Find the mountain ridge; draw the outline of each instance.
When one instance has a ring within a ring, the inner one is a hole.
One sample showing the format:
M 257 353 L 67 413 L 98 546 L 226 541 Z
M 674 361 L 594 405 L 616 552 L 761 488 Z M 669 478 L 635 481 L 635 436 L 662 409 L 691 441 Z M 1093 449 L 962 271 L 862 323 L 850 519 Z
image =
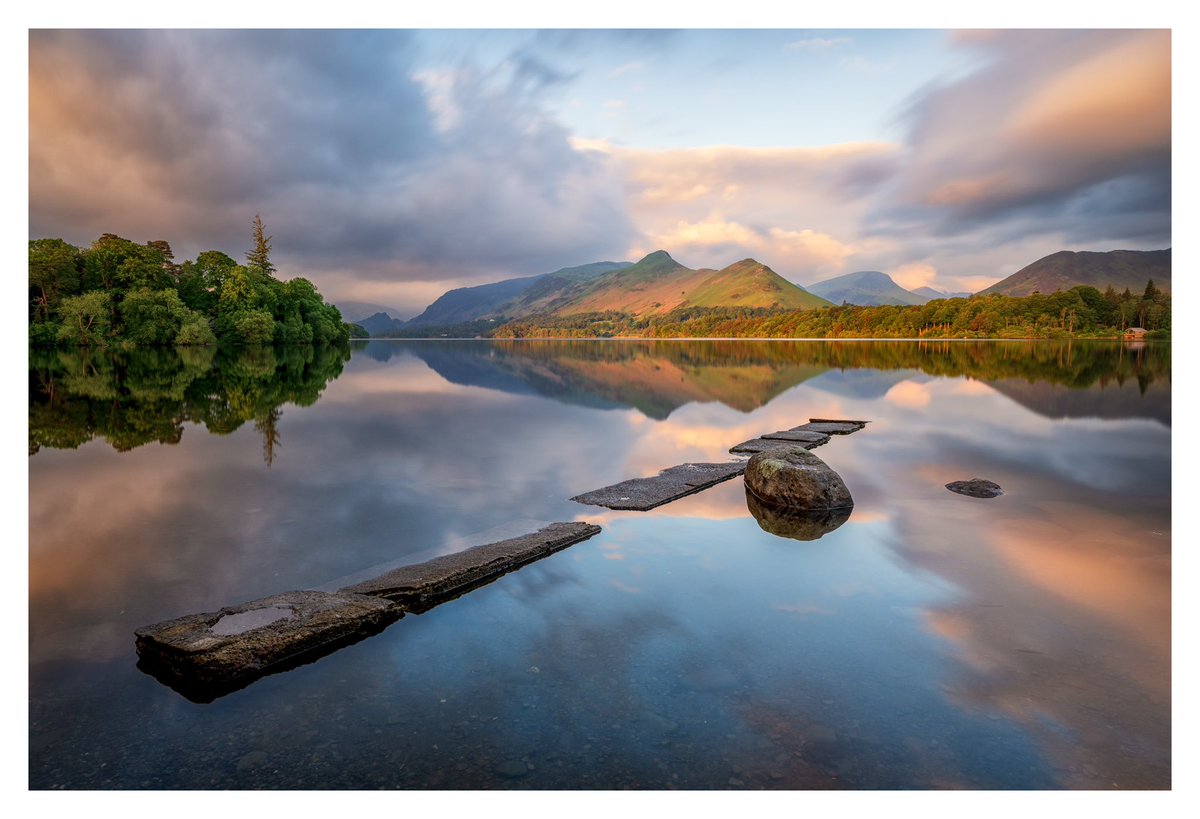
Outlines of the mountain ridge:
M 1114 250 L 1105 252 L 1089 251 L 1060 251 L 1041 258 L 1002 280 L 978 292 L 978 295 L 1000 294 L 1010 296 L 1029 296 L 1035 291 L 1046 294 L 1082 285 L 1095 287 L 1102 291 L 1111 285 L 1119 292 L 1127 288 L 1135 292 L 1142 290 L 1150 279 L 1160 290 L 1171 290 L 1171 248 L 1151 251 Z

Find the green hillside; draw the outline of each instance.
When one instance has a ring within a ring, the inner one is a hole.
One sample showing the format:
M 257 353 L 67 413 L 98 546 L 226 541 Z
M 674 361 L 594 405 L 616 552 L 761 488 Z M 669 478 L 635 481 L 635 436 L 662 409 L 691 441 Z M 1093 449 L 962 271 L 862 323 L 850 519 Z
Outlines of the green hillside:
M 788 281 L 763 264 L 748 258 L 733 264 L 711 275 L 687 295 L 686 306 L 707 307 L 780 307 L 792 309 L 807 309 L 830 305 L 829 301 L 815 295 Z

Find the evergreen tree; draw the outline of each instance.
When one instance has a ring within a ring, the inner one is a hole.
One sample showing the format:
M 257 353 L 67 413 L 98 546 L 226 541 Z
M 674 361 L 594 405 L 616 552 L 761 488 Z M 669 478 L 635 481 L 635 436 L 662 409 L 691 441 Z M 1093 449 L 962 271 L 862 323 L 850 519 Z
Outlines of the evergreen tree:
M 276 269 L 269 259 L 271 236 L 264 236 L 264 228 L 261 218 L 256 214 L 253 224 L 254 249 L 246 254 L 250 269 L 256 270 L 266 277 L 272 277 Z

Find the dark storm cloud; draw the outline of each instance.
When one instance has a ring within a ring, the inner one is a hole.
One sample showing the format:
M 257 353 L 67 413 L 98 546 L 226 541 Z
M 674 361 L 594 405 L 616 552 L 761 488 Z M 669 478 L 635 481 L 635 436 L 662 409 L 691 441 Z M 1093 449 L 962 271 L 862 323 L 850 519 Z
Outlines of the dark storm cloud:
M 1171 92 L 1169 31 L 1015 31 L 959 34 L 961 46 L 978 49 L 986 61 L 967 76 L 925 88 L 914 96 L 904 118 L 908 131 L 908 157 L 883 205 L 876 212 L 871 227 L 881 233 L 906 234 L 916 225 L 943 238 L 983 232 L 1008 238 L 1035 233 L 1056 233 L 1078 243 L 1125 240 L 1167 243 L 1170 237 Z
M 516 55 L 506 76 L 463 68 L 433 77 L 414 73 L 415 39 L 409 32 L 244 31 L 210 32 L 35 31 L 30 34 L 30 236 L 60 236 L 82 244 L 109 230 L 137 240 L 167 238 L 181 256 L 216 247 L 235 255 L 248 244 L 249 220 L 260 212 L 275 238 L 277 261 L 306 272 L 327 267 L 382 279 L 458 277 L 507 265 L 529 274 L 622 245 L 630 232 L 618 188 L 601 159 L 573 151 L 566 132 L 547 117 L 536 98 L 541 88 L 570 78 L 532 54 Z

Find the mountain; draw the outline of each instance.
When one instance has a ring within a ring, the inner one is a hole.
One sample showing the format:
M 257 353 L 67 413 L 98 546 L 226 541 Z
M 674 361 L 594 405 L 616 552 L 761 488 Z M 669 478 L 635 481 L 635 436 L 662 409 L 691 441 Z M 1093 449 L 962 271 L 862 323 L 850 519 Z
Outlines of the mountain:
M 861 271 L 832 278 L 808 286 L 808 291 L 836 304 L 846 303 L 864 306 L 895 305 L 919 305 L 930 301 L 929 297 L 909 291 L 899 286 L 887 274 L 877 271 Z
M 1139 294 L 1151 278 L 1159 289 L 1169 291 L 1171 276 L 1171 248 L 1162 250 L 1148 251 L 1115 250 L 1107 252 L 1061 251 L 1042 258 L 995 284 L 981 291 L 980 295 L 996 293 L 1009 296 L 1029 296 L 1035 291 L 1046 294 L 1085 284 L 1103 290 L 1111 285 L 1119 292 L 1127 288 Z
M 630 262 L 609 262 L 605 261 L 567 268 L 541 275 L 510 279 L 488 284 L 451 290 L 439 297 L 420 314 L 406 323 L 407 327 L 428 327 L 452 325 L 489 317 L 525 315 L 537 311 L 536 306 L 544 301 L 547 295 L 556 293 L 576 283 L 585 282 L 603 274 L 630 266 Z
M 336 304 L 345 322 L 358 323 L 361 319 L 365 319 L 378 313 L 382 313 L 397 317 L 401 311 L 393 307 L 378 304 L 352 301 L 338 301 Z
M 375 336 L 397 329 L 405 325 L 404 321 L 398 319 L 394 319 L 385 312 L 379 312 L 366 318 L 355 321 L 354 323 L 364 328 L 370 335 Z
M 969 292 L 949 292 L 941 291 L 931 287 L 925 286 L 913 289 L 909 291 L 928 300 L 946 299 L 955 298 L 967 298 L 972 294 Z
M 598 311 L 615 311 L 640 315 L 665 313 L 680 307 L 781 307 L 795 309 L 809 309 L 825 305 L 825 301 L 783 278 L 768 267 L 752 259 L 745 259 L 720 270 L 687 268 L 675 260 L 665 251 L 659 250 L 648 255 L 634 265 L 604 274 L 585 284 L 563 292 L 559 299 L 546 305 L 547 311 L 559 315 Z

